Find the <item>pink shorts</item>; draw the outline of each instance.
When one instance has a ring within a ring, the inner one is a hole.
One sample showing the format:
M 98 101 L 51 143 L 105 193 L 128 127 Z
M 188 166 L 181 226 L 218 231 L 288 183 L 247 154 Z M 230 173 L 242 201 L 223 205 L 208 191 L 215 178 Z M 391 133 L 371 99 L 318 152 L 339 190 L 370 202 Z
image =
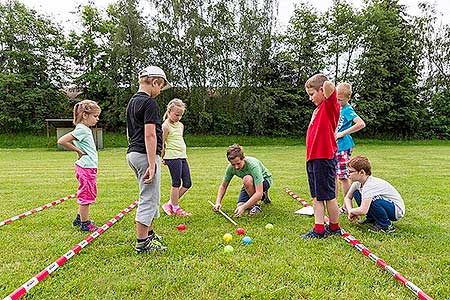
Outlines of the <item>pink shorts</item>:
M 352 149 L 336 152 L 336 158 L 337 162 L 336 169 L 336 175 L 338 179 L 347 179 L 348 177 L 348 172 L 347 163 L 349 162 L 352 150 Z
M 81 205 L 88 205 L 94 203 L 96 200 L 97 193 L 96 178 L 97 172 L 97 168 L 82 168 L 75 164 L 75 169 L 76 177 L 79 183 L 77 194 L 77 199 L 78 197 L 77 203 Z

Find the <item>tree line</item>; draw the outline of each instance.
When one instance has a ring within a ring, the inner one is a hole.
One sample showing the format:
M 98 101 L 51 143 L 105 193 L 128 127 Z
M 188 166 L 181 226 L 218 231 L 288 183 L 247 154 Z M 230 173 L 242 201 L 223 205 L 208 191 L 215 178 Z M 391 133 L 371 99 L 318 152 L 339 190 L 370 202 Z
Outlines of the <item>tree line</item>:
M 304 83 L 312 74 L 322 72 L 335 82 L 347 81 L 353 85 L 352 102 L 359 115 L 366 121 L 367 127 L 360 135 L 378 138 L 450 138 L 450 25 L 439 23 L 434 7 L 426 3 L 420 4 L 422 14 L 415 16 L 408 15 L 405 7 L 396 0 L 370 0 L 360 9 L 343 0 L 334 0 L 328 11 L 320 12 L 308 4 L 297 4 L 286 28 L 280 26 L 277 0 L 213 0 L 209 1 L 173 0 L 117 0 L 101 11 L 93 2 L 79 7 L 75 16 L 81 29 L 64 34 L 61 24 L 15 0 L 0 2 L 0 132 L 43 131 L 45 118 L 70 117 L 74 101 L 63 92 L 63 88 L 73 84 L 83 92 L 83 97 L 97 101 L 102 108 L 101 122 L 108 130 L 125 132 L 125 109 L 130 96 L 137 90 L 137 75 L 140 69 L 152 63 L 162 67 L 175 87 L 161 95 L 158 102 L 163 111 L 170 98 L 179 97 L 189 104 L 183 120 L 189 134 L 225 134 L 283 136 L 304 136 L 314 106 L 305 94 Z

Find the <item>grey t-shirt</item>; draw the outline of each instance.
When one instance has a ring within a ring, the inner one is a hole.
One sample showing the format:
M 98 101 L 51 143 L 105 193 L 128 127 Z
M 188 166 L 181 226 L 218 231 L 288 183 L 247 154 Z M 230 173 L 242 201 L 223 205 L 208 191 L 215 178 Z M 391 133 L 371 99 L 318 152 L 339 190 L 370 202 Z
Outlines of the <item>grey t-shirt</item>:
M 395 207 L 395 214 L 397 219 L 402 218 L 405 214 L 405 207 L 403 199 L 399 193 L 391 184 L 384 180 L 370 175 L 362 187 L 360 182 L 354 182 L 351 186 L 349 191 L 353 193 L 357 190 L 359 190 L 363 199 L 372 198 L 372 202 L 378 199 L 383 199 L 390 202 L 394 203 Z

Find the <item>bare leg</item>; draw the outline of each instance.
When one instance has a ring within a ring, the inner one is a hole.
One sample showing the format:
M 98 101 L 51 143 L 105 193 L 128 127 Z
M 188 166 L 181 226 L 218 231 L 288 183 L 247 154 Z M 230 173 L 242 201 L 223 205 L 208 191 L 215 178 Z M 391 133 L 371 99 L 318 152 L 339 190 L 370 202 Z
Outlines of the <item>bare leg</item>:
M 243 179 L 243 184 L 247 193 L 250 197 L 255 193 L 255 188 L 254 184 L 253 177 L 249 175 L 245 175 Z
M 153 227 L 153 220 L 150 226 L 147 226 L 141 223 L 137 222 L 136 221 L 136 226 L 137 238 L 140 239 L 144 239 L 148 237 L 148 233 Z
M 347 179 L 341 179 L 343 194 L 344 199 L 346 195 L 351 186 L 351 182 L 350 179 L 346 178 Z
M 89 220 L 89 205 L 81 205 L 81 204 L 79 205 L 79 209 L 78 211 L 80 215 L 81 222 L 85 222 Z
M 313 198 L 314 217 L 315 224 L 324 224 L 324 222 L 325 206 L 324 201 L 318 201 L 317 198 Z
M 335 199 L 329 200 L 327 202 L 327 209 L 330 221 L 330 223 L 335 223 L 333 224 L 339 223 L 339 208 L 338 203 L 336 197 Z

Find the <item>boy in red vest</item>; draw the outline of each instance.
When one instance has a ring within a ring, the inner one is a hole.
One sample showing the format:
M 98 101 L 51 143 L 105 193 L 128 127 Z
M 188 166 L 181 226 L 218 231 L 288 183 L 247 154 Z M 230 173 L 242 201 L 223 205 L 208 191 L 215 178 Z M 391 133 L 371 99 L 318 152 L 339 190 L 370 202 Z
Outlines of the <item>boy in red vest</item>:
M 337 100 L 336 90 L 334 85 L 324 74 L 316 74 L 306 81 L 305 88 L 311 101 L 317 106 L 313 113 L 307 132 L 306 141 L 306 154 L 308 179 L 311 195 L 313 199 L 314 215 L 315 222 L 314 228 L 300 236 L 305 239 L 320 238 L 324 238 L 331 234 L 341 234 L 338 218 L 339 218 L 339 209 L 336 197 L 335 187 L 336 167 L 335 155 L 337 148 L 335 133 L 340 114 L 340 106 Z M 330 221 L 329 227 L 324 225 L 325 208 L 327 209 Z

